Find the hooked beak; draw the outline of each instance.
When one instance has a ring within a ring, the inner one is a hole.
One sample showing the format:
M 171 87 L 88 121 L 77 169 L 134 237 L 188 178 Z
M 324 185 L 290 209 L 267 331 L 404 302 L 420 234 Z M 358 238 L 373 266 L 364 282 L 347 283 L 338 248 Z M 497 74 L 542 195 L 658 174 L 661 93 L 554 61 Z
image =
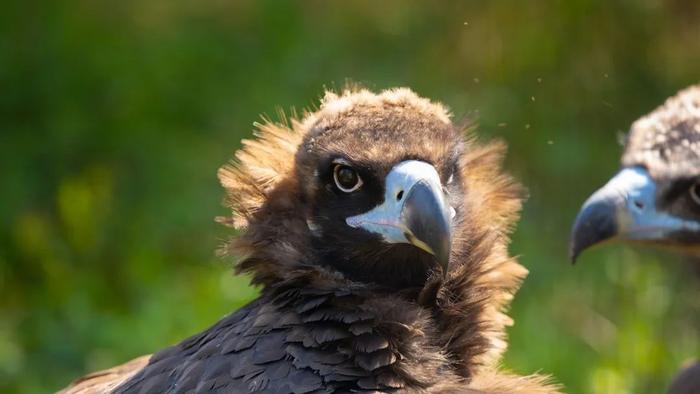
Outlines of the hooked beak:
M 583 205 L 576 218 L 570 238 L 570 261 L 575 262 L 580 253 L 592 246 L 608 241 L 635 241 L 649 243 L 666 241 L 672 234 L 682 231 L 693 230 L 700 225 L 658 210 L 656 202 L 656 183 L 645 169 L 640 167 L 632 167 L 623 169 L 604 186 L 593 194 Z
M 447 273 L 452 241 L 452 219 L 455 213 L 454 209 L 447 204 L 438 173 L 432 165 L 421 161 L 411 160 L 399 163 L 387 174 L 384 202 L 366 213 L 346 218 L 346 222 L 351 227 L 364 229 L 381 235 L 387 243 L 406 243 L 411 244 L 433 255 L 442 269 L 443 275 Z

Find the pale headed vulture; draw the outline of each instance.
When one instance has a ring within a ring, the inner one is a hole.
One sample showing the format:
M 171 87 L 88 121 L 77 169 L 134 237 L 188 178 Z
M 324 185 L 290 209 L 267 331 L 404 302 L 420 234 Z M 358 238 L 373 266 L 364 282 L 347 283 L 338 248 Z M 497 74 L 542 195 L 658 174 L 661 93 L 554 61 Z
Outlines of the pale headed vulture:
M 691 254 L 700 255 L 700 84 L 683 90 L 652 112 L 636 121 L 631 128 L 622 159 L 622 169 L 604 186 L 593 194 L 584 204 L 575 220 L 570 241 L 570 253 L 573 261 L 585 249 L 605 241 L 625 241 L 655 244 L 672 247 Z
M 498 371 L 498 363 L 506 347 L 504 328 L 512 322 L 503 312 L 527 271 L 507 254 L 508 236 L 521 207 L 521 188 L 501 171 L 503 143 L 479 144 L 452 123 L 445 107 L 419 97 L 406 88 L 375 93 L 353 88 L 339 94 L 326 93 L 318 110 L 298 120 L 258 125 L 257 139 L 245 141 L 234 162 L 218 171 L 233 216 L 219 219 L 242 233 L 225 247 L 225 254 L 239 257 L 236 272 L 250 274 L 253 283 L 261 287 L 261 296 L 204 331 L 176 345 L 129 364 L 82 378 L 65 391 L 71 393 L 110 390 L 117 393 L 201 392 L 254 393 L 346 393 L 350 392 L 471 393 L 551 393 L 557 391 L 540 376 L 517 376 Z

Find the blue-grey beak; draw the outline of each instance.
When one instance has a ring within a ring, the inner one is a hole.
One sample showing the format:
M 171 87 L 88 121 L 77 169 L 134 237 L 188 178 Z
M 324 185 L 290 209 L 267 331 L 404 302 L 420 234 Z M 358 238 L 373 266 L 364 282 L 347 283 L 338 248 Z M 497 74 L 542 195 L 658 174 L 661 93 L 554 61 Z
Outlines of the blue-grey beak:
M 700 227 L 698 223 L 682 219 L 657 209 L 657 184 L 643 167 L 631 167 L 623 169 L 604 186 L 593 194 L 583 205 L 576 218 L 570 237 L 570 257 L 573 263 L 581 252 L 595 245 L 608 241 L 620 240 L 624 241 L 655 242 L 668 238 L 670 234 L 686 230 L 697 231 Z
M 446 201 L 438 173 L 432 165 L 421 161 L 409 160 L 397 164 L 386 177 L 384 201 L 368 212 L 347 218 L 345 222 L 352 227 L 359 228 L 381 235 L 386 243 L 406 243 L 411 244 L 433 255 L 446 275 L 450 256 L 452 240 L 452 222 L 455 212 Z

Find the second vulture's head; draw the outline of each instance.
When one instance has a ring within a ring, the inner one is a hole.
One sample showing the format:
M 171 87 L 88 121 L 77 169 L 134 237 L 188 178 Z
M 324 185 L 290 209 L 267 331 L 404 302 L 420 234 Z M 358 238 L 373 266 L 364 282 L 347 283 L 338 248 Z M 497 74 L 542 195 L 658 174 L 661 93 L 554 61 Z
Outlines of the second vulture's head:
M 700 85 L 691 87 L 680 92 L 650 114 L 636 121 L 631 128 L 622 161 L 622 169 L 607 184 L 597 191 L 585 202 L 578 215 L 572 230 L 570 248 L 571 257 L 574 261 L 581 252 L 594 245 L 608 241 L 639 242 L 673 247 L 692 254 L 700 254 Z
M 503 144 L 478 145 L 464 137 L 465 130 L 452 124 L 446 109 L 441 105 L 419 97 L 407 89 L 393 89 L 377 95 L 365 90 L 348 90 L 341 94 L 327 93 L 318 111 L 305 114 L 302 120 L 292 119 L 290 125 L 269 123 L 259 125 L 258 139 L 245 142 L 234 164 L 223 168 L 219 173 L 235 215 L 222 221 L 246 231 L 228 246 L 233 254 L 246 256 L 238 265 L 238 270 L 252 273 L 254 282 L 265 284 L 274 283 L 311 268 L 361 284 L 369 284 L 397 290 L 420 289 L 431 279 L 442 280 L 470 268 L 475 273 L 505 265 L 511 268 L 505 288 L 511 288 L 526 272 L 506 255 L 507 234 L 520 208 L 520 188 L 500 171 Z

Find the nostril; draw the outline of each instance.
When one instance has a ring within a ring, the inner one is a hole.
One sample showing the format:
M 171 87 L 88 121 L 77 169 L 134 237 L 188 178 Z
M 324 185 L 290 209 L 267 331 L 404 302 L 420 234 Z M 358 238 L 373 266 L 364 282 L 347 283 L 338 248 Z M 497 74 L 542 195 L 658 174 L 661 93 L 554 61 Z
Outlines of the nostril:
M 397 201 L 400 201 L 402 199 L 404 192 L 403 190 L 402 190 L 398 192 L 396 196 Z
M 642 201 L 638 200 L 634 200 L 634 204 L 639 210 L 644 209 L 645 205 Z

